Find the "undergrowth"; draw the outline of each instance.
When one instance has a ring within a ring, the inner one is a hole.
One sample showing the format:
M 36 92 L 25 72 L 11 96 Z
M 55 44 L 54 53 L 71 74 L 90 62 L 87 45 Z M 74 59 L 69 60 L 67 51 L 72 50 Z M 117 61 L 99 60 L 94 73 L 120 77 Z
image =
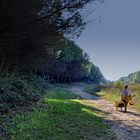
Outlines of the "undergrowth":
M 38 76 L 30 72 L 21 71 L 18 71 L 14 72 L 1 72 L 0 75 L 0 111 L 1 115 L 6 113 L 20 106 L 26 106 L 31 104 L 34 102 L 38 101 L 42 96 L 42 95 L 47 87 L 48 89 L 48 85 L 46 81 Z

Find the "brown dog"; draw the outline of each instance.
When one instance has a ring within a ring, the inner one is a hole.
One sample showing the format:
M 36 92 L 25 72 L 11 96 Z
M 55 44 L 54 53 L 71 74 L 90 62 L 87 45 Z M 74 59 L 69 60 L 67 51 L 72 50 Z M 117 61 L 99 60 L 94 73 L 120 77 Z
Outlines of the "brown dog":
M 116 101 L 114 105 L 114 108 L 115 106 L 117 111 L 120 106 L 121 109 L 121 111 L 124 106 L 125 112 L 127 112 L 127 110 L 128 102 L 130 105 L 134 105 L 133 100 L 132 102 L 132 97 L 135 95 L 132 96 L 125 96 L 125 97 L 122 101 L 118 102 Z
M 116 101 L 115 100 L 114 108 L 115 106 L 117 111 L 120 106 L 121 109 L 121 111 L 124 106 L 125 108 L 125 105 L 123 101 L 118 102 Z

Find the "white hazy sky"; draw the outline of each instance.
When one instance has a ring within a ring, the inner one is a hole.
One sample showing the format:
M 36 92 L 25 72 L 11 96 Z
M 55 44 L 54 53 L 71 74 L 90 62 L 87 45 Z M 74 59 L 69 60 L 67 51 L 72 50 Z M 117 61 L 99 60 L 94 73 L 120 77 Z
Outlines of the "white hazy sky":
M 79 39 L 76 40 L 76 43 L 88 53 L 93 63 L 100 67 L 101 71 L 105 77 L 109 80 L 116 80 L 123 76 L 127 76 L 129 73 L 134 72 L 138 70 L 140 70 L 140 0 L 105 0 L 107 1 L 103 4 L 96 4 L 94 3 L 90 4 L 89 8 L 87 8 L 95 11 L 93 13 L 89 15 L 88 20 L 91 20 L 90 21 L 86 28 L 81 35 Z

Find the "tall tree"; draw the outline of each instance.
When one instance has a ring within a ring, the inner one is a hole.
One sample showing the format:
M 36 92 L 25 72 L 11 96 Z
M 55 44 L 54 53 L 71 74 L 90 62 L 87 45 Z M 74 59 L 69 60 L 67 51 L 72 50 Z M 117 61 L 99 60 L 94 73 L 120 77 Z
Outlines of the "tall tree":
M 36 44 L 42 44 L 37 47 L 45 46 L 47 47 L 51 46 L 52 42 L 54 42 L 64 36 L 77 35 L 81 32 L 85 25 L 85 23 L 82 18 L 81 10 L 90 2 L 95 0 L 92 0 L 52 0 L 54 1 L 48 0 L 23 0 L 25 1 L 17 0 L 8 0 L 10 1 L 1 0 L 0 3 L 1 3 L 0 10 L 1 14 L 0 15 L 0 57 L 1 67 L 4 67 L 12 65 L 17 65 L 19 62 L 19 54 L 21 56 L 24 49 L 23 48 L 27 47 L 26 44 L 30 44 L 30 45 L 34 50 L 33 45 Z M 2 65 L 5 64 L 6 66 Z

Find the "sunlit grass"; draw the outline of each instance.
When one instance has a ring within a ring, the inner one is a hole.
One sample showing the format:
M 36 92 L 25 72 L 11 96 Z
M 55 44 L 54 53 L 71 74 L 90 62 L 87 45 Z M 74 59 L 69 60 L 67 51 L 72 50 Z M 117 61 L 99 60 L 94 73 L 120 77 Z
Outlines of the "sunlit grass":
M 11 139 L 14 140 L 68 140 L 90 140 L 94 139 L 98 140 L 103 139 L 116 139 L 112 134 L 108 133 L 108 126 L 106 126 L 103 122 L 103 121 L 99 116 L 102 112 L 97 109 L 95 105 L 90 103 L 86 100 L 83 100 L 79 97 L 69 92 L 67 92 L 55 90 L 56 91 L 50 91 L 47 96 L 46 96 L 42 102 L 44 107 L 40 110 L 34 110 L 31 114 L 25 115 L 27 114 L 17 115 L 12 121 L 12 127 L 10 127 Z
M 111 89 L 104 89 L 99 92 L 96 93 L 96 95 L 97 95 L 104 98 L 113 102 L 116 101 L 120 101 L 121 99 L 121 91 L 119 89 L 113 88 L 109 88 Z

